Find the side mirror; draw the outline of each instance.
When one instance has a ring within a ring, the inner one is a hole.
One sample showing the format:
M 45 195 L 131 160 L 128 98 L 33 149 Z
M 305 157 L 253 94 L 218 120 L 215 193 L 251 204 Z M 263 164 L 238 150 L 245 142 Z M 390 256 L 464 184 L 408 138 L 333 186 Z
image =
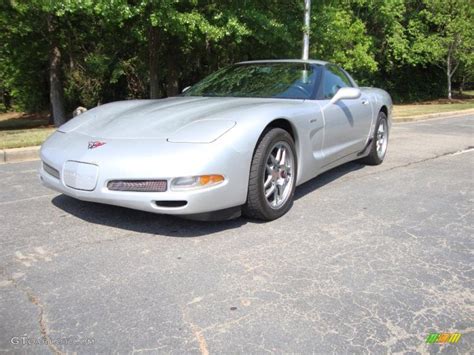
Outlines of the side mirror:
M 181 93 L 183 93 L 190 89 L 191 87 L 192 86 L 188 86 L 184 88 Z
M 357 99 L 361 96 L 361 92 L 359 88 L 347 87 L 342 87 L 344 88 L 340 88 L 332 98 L 329 104 L 334 104 L 341 100 L 348 99 Z

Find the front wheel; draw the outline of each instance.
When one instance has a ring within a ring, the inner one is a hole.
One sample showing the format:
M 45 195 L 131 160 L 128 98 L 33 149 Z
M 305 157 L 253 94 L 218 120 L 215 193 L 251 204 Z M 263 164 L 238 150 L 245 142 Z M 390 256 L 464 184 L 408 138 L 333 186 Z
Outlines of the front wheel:
M 250 172 L 247 202 L 244 206 L 243 211 L 247 217 L 259 219 L 268 221 L 276 219 L 283 215 L 290 209 L 293 202 L 296 180 L 297 164 L 294 141 L 288 132 L 279 128 L 275 128 L 266 132 L 258 144 L 253 157 Z
M 382 163 L 385 157 L 387 149 L 389 135 L 387 115 L 383 112 L 380 112 L 378 116 L 373 137 L 372 143 L 370 149 L 369 155 L 361 159 L 361 162 L 368 165 L 378 165 Z

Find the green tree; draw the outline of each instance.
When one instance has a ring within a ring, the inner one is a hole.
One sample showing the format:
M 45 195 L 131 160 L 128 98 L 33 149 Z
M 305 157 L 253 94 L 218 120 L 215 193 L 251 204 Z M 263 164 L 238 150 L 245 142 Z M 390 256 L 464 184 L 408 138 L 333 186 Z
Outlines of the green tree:
M 469 72 L 472 68 L 474 55 L 474 7 L 471 1 L 463 0 L 425 0 L 426 8 L 419 14 L 429 24 L 434 26 L 434 30 L 421 34 L 418 41 L 419 46 L 425 51 L 431 55 L 433 60 L 441 63 L 446 74 L 448 98 L 452 100 L 452 79 L 461 64 L 464 66 L 465 72 Z
M 368 77 L 377 70 L 378 65 L 375 59 L 374 39 L 368 35 L 366 25 L 354 12 L 351 6 L 350 2 L 340 2 L 336 1 L 317 3 L 313 9 L 311 27 L 311 56 L 314 58 L 322 58 L 326 60 L 340 64 L 344 68 L 357 76 Z
M 31 0 L 25 1 L 5 0 L 0 3 L 0 90 L 19 108 L 31 111 L 50 109 L 56 125 L 62 124 L 77 105 L 90 107 L 107 102 L 131 98 L 156 98 L 175 95 L 182 88 L 194 83 L 216 69 L 237 61 L 258 59 L 299 58 L 301 54 L 304 0 L 102 0 Z M 340 64 L 354 75 L 361 84 L 379 86 L 388 90 L 396 100 L 413 100 L 439 96 L 445 88 L 446 79 L 463 84 L 473 77 L 472 39 L 473 11 L 469 0 L 322 0 L 313 2 L 312 10 L 310 54 L 312 58 L 332 61 Z

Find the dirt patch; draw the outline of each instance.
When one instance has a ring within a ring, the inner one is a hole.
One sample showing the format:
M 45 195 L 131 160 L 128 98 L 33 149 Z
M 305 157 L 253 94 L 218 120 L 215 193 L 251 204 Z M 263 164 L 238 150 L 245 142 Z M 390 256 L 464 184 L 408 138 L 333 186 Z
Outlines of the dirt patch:
M 21 119 L 30 120 L 49 120 L 49 113 L 47 112 L 34 113 L 16 112 L 7 112 L 5 113 L 0 113 L 0 121 L 2 121 L 14 119 L 23 120 Z
M 417 105 L 437 105 L 444 104 L 448 105 L 453 104 L 462 104 L 467 103 L 474 100 L 468 100 L 465 98 L 461 99 L 461 98 L 456 97 L 450 100 L 446 98 L 439 99 L 421 102 L 415 103 L 412 104 Z

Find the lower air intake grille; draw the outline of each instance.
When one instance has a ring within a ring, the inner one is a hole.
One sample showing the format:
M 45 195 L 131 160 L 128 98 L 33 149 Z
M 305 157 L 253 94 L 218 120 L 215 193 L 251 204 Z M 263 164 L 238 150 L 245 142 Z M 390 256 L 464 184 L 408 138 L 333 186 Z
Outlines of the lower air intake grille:
M 50 175 L 58 179 L 60 178 L 60 174 L 59 171 L 47 164 L 43 162 L 43 167 L 44 171 L 48 173 Z
M 116 191 L 121 191 L 144 192 L 163 192 L 167 190 L 167 180 L 114 180 L 107 183 L 107 187 L 109 190 Z

